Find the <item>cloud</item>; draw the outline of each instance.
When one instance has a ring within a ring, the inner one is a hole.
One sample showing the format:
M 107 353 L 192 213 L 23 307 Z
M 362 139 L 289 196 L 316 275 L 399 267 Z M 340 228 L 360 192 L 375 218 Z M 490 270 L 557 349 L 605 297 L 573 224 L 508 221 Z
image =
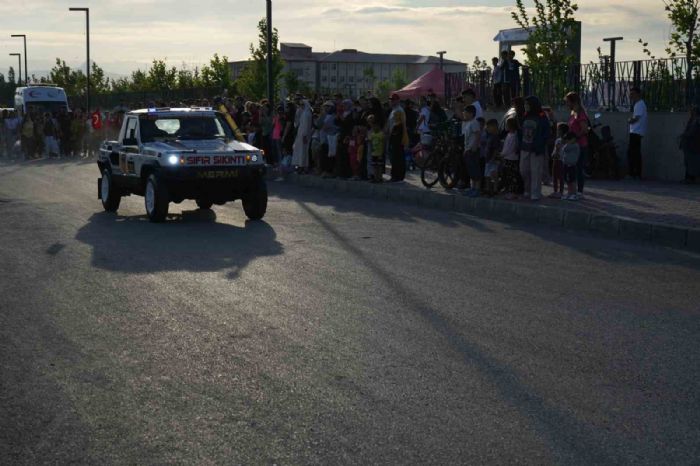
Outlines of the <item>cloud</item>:
M 274 1 L 274 24 L 279 30 L 282 41 L 307 43 L 319 52 L 350 47 L 370 52 L 433 54 L 438 50 L 448 50 L 448 58 L 469 62 L 476 56 L 487 57 L 496 53 L 497 46 L 492 40 L 499 29 L 515 27 L 510 16 L 513 0 L 320 0 Z M 110 72 L 127 73 L 137 64 L 144 67 L 154 58 L 167 58 L 173 64 L 202 65 L 214 52 L 237 60 L 248 56 L 248 43 L 257 40 L 256 22 L 265 14 L 264 2 L 245 0 L 199 0 L 192 2 L 177 0 L 90 0 L 92 58 Z M 49 69 L 57 56 L 73 65 L 85 64 L 84 21 L 81 16 L 67 11 L 75 0 L 33 0 L 29 2 L 0 1 L 0 13 L 6 33 L 26 33 L 28 37 L 30 69 Z M 602 37 L 624 35 L 626 40 L 618 45 L 618 56 L 624 59 L 643 58 L 636 39 L 642 35 L 657 55 L 662 55 L 669 30 L 661 2 L 656 0 L 581 0 L 578 17 L 583 21 L 583 51 L 585 60 L 596 59 L 596 47 L 603 46 Z M 0 45 L 7 52 L 0 54 L 0 71 L 5 72 L 14 62 L 6 55 L 19 49 L 22 41 L 0 37 Z

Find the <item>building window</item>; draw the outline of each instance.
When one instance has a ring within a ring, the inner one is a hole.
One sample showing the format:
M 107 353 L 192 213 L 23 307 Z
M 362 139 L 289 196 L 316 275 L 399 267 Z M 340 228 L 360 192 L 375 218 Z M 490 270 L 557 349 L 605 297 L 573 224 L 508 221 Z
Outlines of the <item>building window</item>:
M 336 81 L 336 77 L 334 76 L 331 77 L 331 82 L 335 82 Z
M 348 79 L 350 83 L 354 82 L 354 77 L 352 76 L 351 75 Z
M 334 63 L 331 65 L 331 69 L 335 71 L 337 68 L 337 64 Z
M 327 68 L 327 63 L 326 65 L 325 63 L 321 65 L 321 69 L 324 70 L 328 69 Z

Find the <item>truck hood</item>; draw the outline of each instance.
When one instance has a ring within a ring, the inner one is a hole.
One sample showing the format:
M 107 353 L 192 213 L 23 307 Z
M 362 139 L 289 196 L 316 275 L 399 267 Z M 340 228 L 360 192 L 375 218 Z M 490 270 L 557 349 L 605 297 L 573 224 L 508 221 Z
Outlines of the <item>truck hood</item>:
M 163 142 L 155 142 L 143 144 L 145 149 L 161 152 L 166 152 L 170 151 L 174 152 L 183 151 L 212 152 L 220 153 L 225 152 L 229 153 L 234 152 L 258 152 L 259 149 L 251 145 L 237 141 L 231 141 L 227 142 L 219 139 L 211 140 L 183 140 Z

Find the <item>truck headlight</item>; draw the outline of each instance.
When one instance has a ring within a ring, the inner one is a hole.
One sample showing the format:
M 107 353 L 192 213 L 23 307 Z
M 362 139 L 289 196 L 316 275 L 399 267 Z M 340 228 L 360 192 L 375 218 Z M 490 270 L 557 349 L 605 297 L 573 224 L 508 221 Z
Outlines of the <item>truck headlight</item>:
M 251 160 L 253 162 L 257 162 L 258 160 L 258 156 L 256 155 L 252 155 Z
M 169 164 L 173 165 L 177 165 L 179 162 L 179 158 L 175 155 L 170 155 L 168 158 L 168 160 Z

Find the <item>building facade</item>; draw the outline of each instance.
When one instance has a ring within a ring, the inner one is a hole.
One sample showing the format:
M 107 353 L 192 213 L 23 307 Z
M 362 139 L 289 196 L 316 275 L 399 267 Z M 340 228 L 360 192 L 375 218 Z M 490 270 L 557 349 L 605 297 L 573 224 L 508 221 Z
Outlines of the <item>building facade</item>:
M 282 43 L 280 48 L 282 57 L 285 62 L 285 70 L 296 74 L 298 80 L 315 92 L 324 93 L 333 93 L 338 92 L 355 97 L 373 90 L 379 82 L 388 80 L 398 72 L 405 78 L 407 83 L 411 82 L 440 64 L 440 59 L 435 56 L 366 53 L 353 49 L 346 49 L 330 53 L 324 52 L 313 52 L 312 47 L 298 43 Z M 448 73 L 464 72 L 468 69 L 465 63 L 444 59 L 442 68 Z M 237 78 L 249 61 L 230 62 L 233 77 Z

